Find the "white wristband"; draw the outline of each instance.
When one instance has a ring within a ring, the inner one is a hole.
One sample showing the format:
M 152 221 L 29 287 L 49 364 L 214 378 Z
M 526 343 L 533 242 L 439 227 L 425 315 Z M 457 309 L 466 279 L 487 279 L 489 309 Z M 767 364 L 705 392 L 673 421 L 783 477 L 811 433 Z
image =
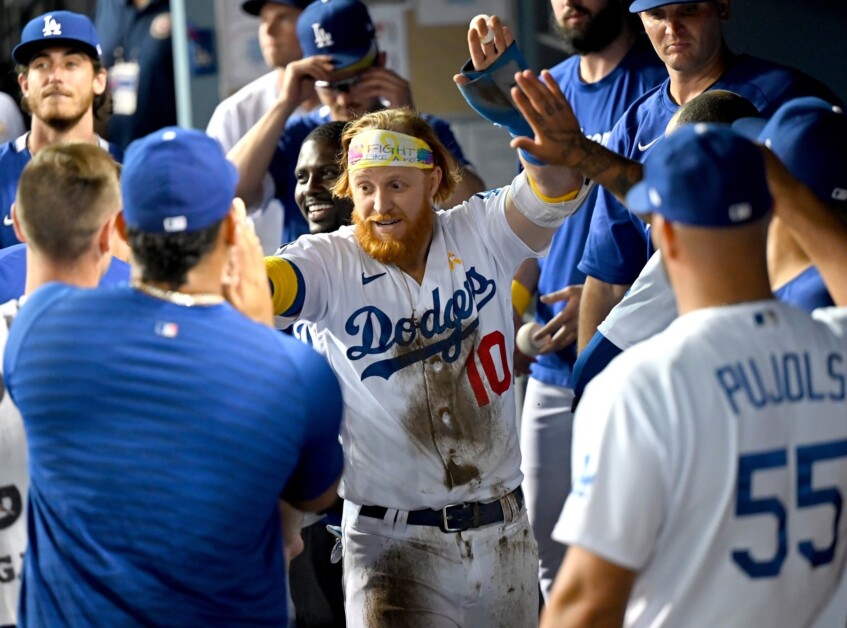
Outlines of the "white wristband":
M 530 183 L 527 172 L 523 171 L 515 177 L 511 185 L 512 199 L 517 209 L 528 219 L 539 227 L 550 228 L 558 227 L 563 223 L 564 219 L 574 213 L 582 203 L 594 185 L 593 181 L 584 179 L 576 196 L 570 200 L 558 202 L 549 202 L 539 197 Z

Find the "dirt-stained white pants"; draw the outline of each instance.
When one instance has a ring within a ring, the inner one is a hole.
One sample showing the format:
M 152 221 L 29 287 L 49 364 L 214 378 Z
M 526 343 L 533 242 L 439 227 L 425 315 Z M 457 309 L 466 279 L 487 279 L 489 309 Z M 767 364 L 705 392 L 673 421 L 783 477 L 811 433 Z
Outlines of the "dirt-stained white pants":
M 461 532 L 446 533 L 433 526 L 406 525 L 404 511 L 389 510 L 383 520 L 358 516 L 359 506 L 345 501 L 343 524 L 345 609 L 348 627 L 381 628 L 425 628 L 490 627 L 517 628 L 538 626 L 537 549 L 524 508 L 510 521 Z

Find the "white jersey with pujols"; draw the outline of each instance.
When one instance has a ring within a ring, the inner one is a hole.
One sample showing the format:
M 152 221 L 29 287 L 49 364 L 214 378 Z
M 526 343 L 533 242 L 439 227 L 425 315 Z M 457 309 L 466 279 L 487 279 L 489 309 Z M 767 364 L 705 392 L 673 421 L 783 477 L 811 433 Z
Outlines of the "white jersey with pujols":
M 0 626 L 15 625 L 17 621 L 17 612 L 20 589 L 20 574 L 27 542 L 26 503 L 29 485 L 29 474 L 27 464 L 27 449 L 24 429 L 20 413 L 6 390 L 0 372 Z M 9 327 L 19 308 L 18 300 L 12 300 L 0 306 L 0 357 L 5 349 Z
M 434 232 L 421 285 L 396 267 L 373 260 L 358 244 L 353 227 L 344 227 L 332 234 L 303 236 L 282 251 L 282 256 L 294 264 L 304 278 L 305 295 L 300 318 L 314 322 L 325 340 L 327 356 L 342 385 L 346 417 L 341 432 L 346 464 L 340 494 L 355 503 L 411 510 L 501 498 L 521 484 L 520 457 L 516 432 L 512 364 L 514 334 L 509 285 L 520 261 L 535 254 L 510 229 L 503 210 L 509 187 L 493 193 L 475 196 L 461 206 L 436 214 Z
M 621 300 L 598 327 L 599 331 L 611 342 L 622 350 L 626 350 L 633 345 L 653 336 L 666 328 L 678 315 L 675 296 L 671 288 L 661 261 L 661 252 L 658 251 L 651 256 L 635 281 Z
M 847 546 L 847 518 L 842 517 L 843 496 L 847 494 L 847 309 L 830 312 L 828 324 L 815 321 L 804 311 L 771 300 L 696 311 L 677 318 L 666 331 L 624 352 L 589 384 L 577 412 L 574 439 L 573 487 L 553 536 L 638 573 L 627 608 L 626 626 L 804 626 L 812 623 L 832 596 L 844 569 Z

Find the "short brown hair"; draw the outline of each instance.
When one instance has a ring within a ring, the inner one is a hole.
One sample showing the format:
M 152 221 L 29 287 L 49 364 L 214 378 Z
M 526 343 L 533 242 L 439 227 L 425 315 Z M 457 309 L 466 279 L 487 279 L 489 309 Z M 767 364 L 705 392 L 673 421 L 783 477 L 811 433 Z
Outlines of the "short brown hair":
M 93 144 L 78 142 L 53 144 L 40 150 L 23 170 L 18 185 L 15 210 L 21 228 L 30 246 L 53 260 L 62 261 L 74 261 L 90 246 L 92 239 L 110 216 L 116 214 L 120 206 L 119 168 L 107 151 Z
M 420 115 L 409 108 L 386 109 L 365 114 L 359 118 L 347 124 L 342 136 L 342 149 L 340 157 L 341 174 L 332 191 L 336 196 L 352 198 L 350 187 L 347 166 L 348 149 L 352 139 L 361 132 L 370 129 L 387 130 L 406 134 L 422 140 L 432 148 L 435 165 L 441 168 L 442 179 L 433 200 L 440 205 L 450 197 L 461 177 L 455 160 L 439 139 L 435 131 Z

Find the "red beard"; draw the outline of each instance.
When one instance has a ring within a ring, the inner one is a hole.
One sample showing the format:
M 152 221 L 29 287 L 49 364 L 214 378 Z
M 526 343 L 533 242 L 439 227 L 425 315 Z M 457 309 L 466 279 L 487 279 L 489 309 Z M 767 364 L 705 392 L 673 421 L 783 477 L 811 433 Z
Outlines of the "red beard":
M 398 239 L 381 240 L 374 235 L 372 223 L 378 221 L 391 220 L 391 215 L 372 215 L 363 220 L 354 210 L 352 217 L 357 240 L 366 253 L 376 260 L 384 264 L 392 264 L 402 269 L 412 266 L 417 262 L 423 249 L 429 245 L 435 220 L 435 211 L 427 207 L 408 227 L 402 238 Z

